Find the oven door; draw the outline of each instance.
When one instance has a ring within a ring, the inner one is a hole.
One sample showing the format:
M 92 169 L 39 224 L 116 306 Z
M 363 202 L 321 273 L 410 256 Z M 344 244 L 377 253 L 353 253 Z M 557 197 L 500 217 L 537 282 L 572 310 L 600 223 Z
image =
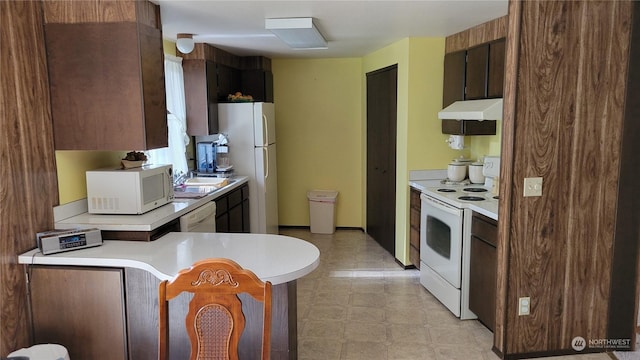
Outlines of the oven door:
M 422 261 L 429 267 L 449 283 L 457 289 L 461 289 L 461 262 L 462 246 L 463 210 L 422 194 L 421 197 L 421 252 L 420 256 Z

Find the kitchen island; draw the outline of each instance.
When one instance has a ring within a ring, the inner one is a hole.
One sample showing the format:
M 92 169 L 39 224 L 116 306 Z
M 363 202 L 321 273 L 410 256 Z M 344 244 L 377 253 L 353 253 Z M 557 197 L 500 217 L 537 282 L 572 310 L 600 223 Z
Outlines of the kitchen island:
M 157 311 L 157 291 L 160 281 L 172 278 L 179 271 L 202 259 L 216 257 L 228 258 L 253 271 L 262 281 L 271 281 L 273 286 L 272 341 L 272 359 L 297 359 L 296 279 L 311 273 L 319 265 L 319 250 L 308 242 L 287 236 L 258 234 L 197 233 L 171 233 L 151 242 L 127 241 L 105 241 L 103 246 L 44 256 L 36 248 L 19 256 L 19 263 L 27 264 L 35 343 L 59 343 L 68 348 L 71 359 L 157 359 L 158 316 Z M 190 297 L 186 293 L 170 303 L 171 358 L 188 358 L 189 346 L 183 323 Z M 243 307 L 247 321 L 247 328 L 241 339 L 241 358 L 252 359 L 260 347 L 259 332 L 252 331 L 261 327 L 261 311 L 257 311 L 259 304 L 244 296 Z

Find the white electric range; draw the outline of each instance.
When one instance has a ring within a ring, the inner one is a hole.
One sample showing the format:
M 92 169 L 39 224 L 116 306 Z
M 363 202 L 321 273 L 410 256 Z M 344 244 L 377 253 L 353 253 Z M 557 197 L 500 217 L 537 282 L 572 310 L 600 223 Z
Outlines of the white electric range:
M 474 319 L 478 317 L 468 309 L 468 300 L 470 255 L 470 240 L 472 216 L 473 211 L 478 212 L 497 220 L 499 199 L 492 191 L 493 178 L 488 178 L 484 184 L 454 183 L 435 179 L 410 182 L 411 186 L 421 189 L 420 276 L 420 283 L 455 315 L 461 319 Z M 485 176 L 495 176 L 490 171 Z
M 443 180 L 436 181 L 426 180 L 419 180 L 409 183 L 414 187 L 420 189 L 422 193 L 426 195 L 447 203 L 459 208 L 467 208 L 482 214 L 496 220 L 498 219 L 498 196 L 492 192 L 492 187 L 484 184 L 450 184 Z

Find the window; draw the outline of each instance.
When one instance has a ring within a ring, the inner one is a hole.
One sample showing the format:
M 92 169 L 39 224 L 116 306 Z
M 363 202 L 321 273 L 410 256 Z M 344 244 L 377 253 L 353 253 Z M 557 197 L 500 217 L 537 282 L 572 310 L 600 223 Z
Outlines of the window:
M 175 176 L 179 176 L 182 174 L 188 174 L 188 169 L 186 157 L 186 146 L 190 143 L 190 138 L 186 133 L 186 111 L 184 85 L 184 79 L 182 65 L 182 59 L 171 55 L 165 54 L 165 77 L 168 129 L 168 147 L 151 150 L 147 152 L 149 164 L 172 164 Z

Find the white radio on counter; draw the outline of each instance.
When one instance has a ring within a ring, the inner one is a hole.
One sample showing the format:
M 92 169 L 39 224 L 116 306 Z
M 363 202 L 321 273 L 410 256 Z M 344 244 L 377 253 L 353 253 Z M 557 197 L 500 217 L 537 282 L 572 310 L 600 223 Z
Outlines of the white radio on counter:
M 43 255 L 97 246 L 102 245 L 103 241 L 101 235 L 101 231 L 98 229 L 93 228 L 89 229 L 54 230 L 50 231 L 37 233 L 37 245 Z

